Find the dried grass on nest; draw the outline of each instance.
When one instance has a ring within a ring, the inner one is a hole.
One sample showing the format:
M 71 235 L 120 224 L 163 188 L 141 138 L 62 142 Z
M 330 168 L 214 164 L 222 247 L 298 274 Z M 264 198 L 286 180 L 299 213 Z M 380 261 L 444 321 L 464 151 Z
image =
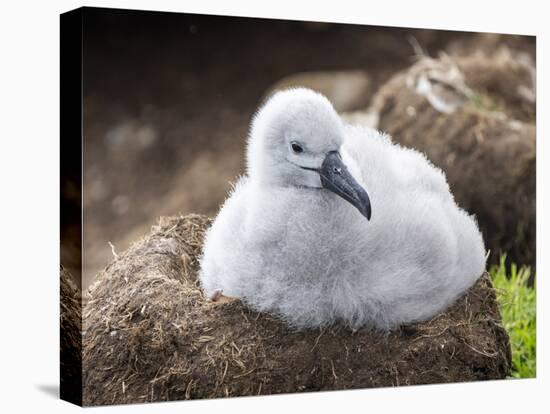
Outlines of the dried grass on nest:
M 238 301 L 220 304 L 209 302 L 203 296 L 195 278 L 203 235 L 211 220 L 202 216 L 191 215 L 183 217 L 162 218 L 150 233 L 116 258 L 100 275 L 89 291 L 84 314 L 84 405 L 92 405 L 314 391 L 505 378 L 510 368 L 510 352 L 508 338 L 500 323 L 500 317 L 490 280 L 486 274 L 452 309 L 428 322 L 408 327 L 399 332 L 383 335 L 364 330 L 354 332 L 338 327 L 322 330 L 292 331 L 274 317 L 253 311 Z

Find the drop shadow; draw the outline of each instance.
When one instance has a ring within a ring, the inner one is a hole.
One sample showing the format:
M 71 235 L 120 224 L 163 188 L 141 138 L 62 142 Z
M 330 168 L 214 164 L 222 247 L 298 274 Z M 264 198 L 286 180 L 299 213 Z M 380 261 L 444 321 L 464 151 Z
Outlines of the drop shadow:
M 36 388 L 45 394 L 56 399 L 60 399 L 60 389 L 58 384 L 41 384 L 36 386 Z

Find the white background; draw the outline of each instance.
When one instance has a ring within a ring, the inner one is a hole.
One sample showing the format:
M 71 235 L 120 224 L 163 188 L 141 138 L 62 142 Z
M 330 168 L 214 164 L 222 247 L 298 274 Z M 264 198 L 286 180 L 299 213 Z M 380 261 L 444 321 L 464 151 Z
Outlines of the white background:
M 59 184 L 59 14 L 82 5 L 325 21 L 412 27 L 512 33 L 537 35 L 537 108 L 537 182 L 538 242 L 537 246 L 538 342 L 538 379 L 435 386 L 426 386 L 268 397 L 254 397 L 225 400 L 181 402 L 100 408 L 93 411 L 128 412 L 265 412 L 296 411 L 331 412 L 349 410 L 356 412 L 394 412 L 398 410 L 425 413 L 503 412 L 526 413 L 547 411 L 550 391 L 548 376 L 548 283 L 549 263 L 543 252 L 548 250 L 548 201 L 548 101 L 550 65 L 549 60 L 548 10 L 544 10 L 545 1 L 396 1 L 350 1 L 322 2 L 274 1 L 269 2 L 231 0 L 143 1 L 91 1 L 84 2 L 70 1 L 2 2 L 0 14 L 0 217 L 0 260 L 0 411 L 5 412 L 73 412 L 79 408 L 58 400 L 58 268 Z

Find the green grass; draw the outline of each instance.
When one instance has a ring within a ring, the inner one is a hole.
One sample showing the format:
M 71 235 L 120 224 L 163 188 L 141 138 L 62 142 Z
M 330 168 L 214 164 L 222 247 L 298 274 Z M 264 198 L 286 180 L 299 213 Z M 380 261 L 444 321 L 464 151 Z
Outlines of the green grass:
M 534 378 L 536 374 L 536 288 L 526 285 L 532 271 L 526 266 L 519 267 L 515 264 L 511 264 L 507 269 L 505 262 L 507 256 L 503 255 L 500 260 L 500 264 L 491 266 L 489 270 L 493 280 L 501 310 L 503 324 L 509 335 L 512 349 L 512 368 L 511 377 L 516 378 Z

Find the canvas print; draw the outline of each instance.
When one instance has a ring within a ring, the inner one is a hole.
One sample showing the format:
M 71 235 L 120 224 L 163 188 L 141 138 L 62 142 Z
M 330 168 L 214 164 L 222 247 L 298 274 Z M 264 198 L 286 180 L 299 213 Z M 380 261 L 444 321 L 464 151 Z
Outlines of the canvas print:
M 535 287 L 536 37 L 528 36 L 205 15 L 92 8 L 83 8 L 61 15 L 61 397 L 76 404 L 90 406 L 520 378 L 536 377 Z

